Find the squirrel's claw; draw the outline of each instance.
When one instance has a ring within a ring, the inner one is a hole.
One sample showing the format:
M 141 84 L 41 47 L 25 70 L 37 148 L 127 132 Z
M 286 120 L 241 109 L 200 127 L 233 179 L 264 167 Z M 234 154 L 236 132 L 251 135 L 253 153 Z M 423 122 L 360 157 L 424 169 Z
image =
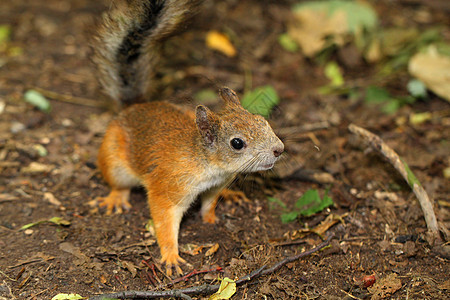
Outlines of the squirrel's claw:
M 243 201 L 246 202 L 250 202 L 250 201 L 242 191 L 234 191 L 229 189 L 225 189 L 221 191 L 220 196 L 221 197 L 226 201 L 231 201 L 235 202 L 240 203 Z
M 123 209 L 129 210 L 132 207 L 128 200 L 130 191 L 128 190 L 112 190 L 107 197 L 97 197 L 95 200 L 99 207 L 106 207 L 106 214 L 111 215 L 114 209 L 116 213 L 121 214 L 123 211 Z
M 184 273 L 179 265 L 166 265 L 166 274 L 168 277 L 172 277 L 173 273 L 173 269 L 175 269 L 176 273 L 176 275 L 181 275 Z
M 163 256 L 164 257 L 160 260 L 166 265 L 166 272 L 167 276 L 171 277 L 173 273 L 174 268 L 178 276 L 183 274 L 180 264 L 186 264 L 186 261 L 177 254 L 179 253 L 175 253 L 175 254 Z

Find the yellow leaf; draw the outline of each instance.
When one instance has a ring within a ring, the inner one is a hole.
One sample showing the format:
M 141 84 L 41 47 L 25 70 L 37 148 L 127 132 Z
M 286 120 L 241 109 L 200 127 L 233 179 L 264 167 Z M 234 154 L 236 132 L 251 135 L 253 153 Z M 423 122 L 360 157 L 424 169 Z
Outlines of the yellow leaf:
M 208 250 L 207 251 L 205 254 L 205 256 L 212 256 L 216 251 L 217 253 L 218 247 L 219 249 L 219 244 L 217 243 L 214 245 Z
M 231 57 L 235 56 L 237 52 L 235 48 L 228 38 L 228 37 L 221 33 L 216 31 L 209 31 L 206 36 L 206 41 L 207 47 L 218 51 L 221 52 L 227 56 Z
M 235 281 L 227 277 L 225 277 L 222 281 L 218 291 L 214 294 L 209 297 L 208 300 L 214 300 L 229 299 L 233 296 L 236 291 L 236 285 Z

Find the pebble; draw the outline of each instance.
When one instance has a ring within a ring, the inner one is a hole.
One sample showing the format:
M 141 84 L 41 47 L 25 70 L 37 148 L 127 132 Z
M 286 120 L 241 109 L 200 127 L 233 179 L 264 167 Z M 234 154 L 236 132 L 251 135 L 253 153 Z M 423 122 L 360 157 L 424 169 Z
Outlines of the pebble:
M 22 123 L 15 121 L 16 122 L 12 122 L 10 129 L 11 133 L 15 134 L 20 132 L 26 129 L 26 126 Z

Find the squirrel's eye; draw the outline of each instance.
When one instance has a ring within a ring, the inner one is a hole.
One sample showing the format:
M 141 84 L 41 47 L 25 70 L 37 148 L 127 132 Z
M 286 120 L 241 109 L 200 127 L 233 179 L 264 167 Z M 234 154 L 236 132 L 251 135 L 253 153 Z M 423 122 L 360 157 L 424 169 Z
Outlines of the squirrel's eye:
M 243 147 L 244 149 L 245 143 L 242 139 L 238 138 L 233 138 L 230 142 L 230 143 L 233 148 L 237 150 L 241 150 Z

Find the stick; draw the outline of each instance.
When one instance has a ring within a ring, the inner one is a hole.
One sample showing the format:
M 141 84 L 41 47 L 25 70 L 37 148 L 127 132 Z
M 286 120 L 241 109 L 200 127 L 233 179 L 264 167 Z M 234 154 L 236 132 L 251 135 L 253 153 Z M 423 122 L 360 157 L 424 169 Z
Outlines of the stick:
M 44 96 L 61 102 L 65 102 L 78 105 L 93 107 L 104 108 L 108 107 L 108 103 L 104 101 L 99 101 L 86 98 L 78 97 L 76 97 L 69 95 L 62 94 L 41 88 L 37 87 L 33 87 L 32 89 L 35 90 L 40 93 Z
M 201 295 L 214 293 L 218 290 L 220 285 L 212 285 L 204 284 L 204 285 L 182 289 L 177 290 L 159 291 L 127 291 L 100 295 L 90 298 L 90 300 L 98 300 L 114 298 L 121 299 L 144 299 L 165 298 L 176 297 L 184 299 L 192 299 L 187 295 Z M 334 235 L 330 235 L 327 240 L 315 247 L 307 251 L 284 259 L 270 268 L 266 269 L 266 265 L 265 265 L 236 281 L 236 285 L 240 285 L 259 277 L 265 275 L 275 272 L 283 266 L 289 263 L 312 254 L 320 250 L 329 245 L 330 242 Z
M 393 149 L 386 145 L 380 137 L 360 127 L 353 124 L 350 124 L 348 128 L 351 132 L 359 136 L 369 143 L 370 146 L 385 156 L 388 160 L 403 177 L 412 189 L 418 199 L 422 209 L 429 233 L 431 234 L 433 241 L 440 240 L 437 221 L 432 204 L 426 192 L 418 180 L 406 164 Z

